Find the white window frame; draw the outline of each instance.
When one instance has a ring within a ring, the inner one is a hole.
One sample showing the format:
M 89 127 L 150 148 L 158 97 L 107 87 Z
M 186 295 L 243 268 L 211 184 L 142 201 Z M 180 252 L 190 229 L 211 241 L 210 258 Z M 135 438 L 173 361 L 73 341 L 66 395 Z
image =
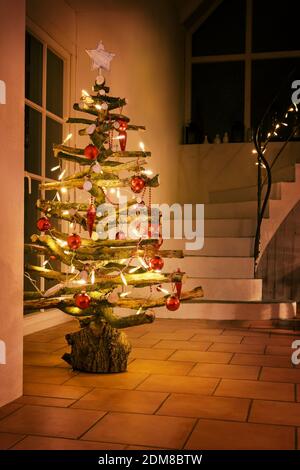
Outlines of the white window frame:
M 41 115 L 42 120 L 41 139 L 41 175 L 29 172 L 25 170 L 24 177 L 42 183 L 56 181 L 46 176 L 46 119 L 48 117 L 61 124 L 62 124 L 62 133 L 65 137 L 70 131 L 70 124 L 65 123 L 65 116 L 70 116 L 71 88 L 70 80 L 73 63 L 71 54 L 59 44 L 49 35 L 27 17 L 26 26 L 26 31 L 37 39 L 43 45 L 42 94 L 42 103 L 39 105 L 25 97 L 25 105 L 34 110 L 38 111 Z M 61 117 L 51 112 L 46 109 L 47 74 L 47 50 L 50 49 L 56 55 L 63 60 L 64 64 L 63 77 L 63 116 Z M 45 280 L 41 277 L 39 287 L 43 290 L 45 287 Z M 45 199 L 45 191 L 41 191 L 41 197 Z M 41 257 L 42 264 L 45 257 Z
M 210 63 L 236 61 L 243 61 L 245 66 L 244 79 L 244 124 L 246 132 L 251 128 L 251 77 L 252 61 L 256 60 L 294 58 L 300 57 L 300 50 L 286 51 L 254 53 L 251 51 L 252 37 L 252 18 L 253 0 L 246 0 L 246 20 L 245 43 L 245 52 L 241 54 L 230 54 L 199 56 L 192 56 L 192 36 L 211 14 L 224 0 L 214 0 L 205 14 L 199 17 L 193 25 L 186 31 L 185 52 L 186 59 L 185 62 L 185 115 L 184 113 L 185 124 L 189 123 L 192 117 L 191 112 L 192 96 L 191 84 L 192 86 L 192 65 L 199 63 Z

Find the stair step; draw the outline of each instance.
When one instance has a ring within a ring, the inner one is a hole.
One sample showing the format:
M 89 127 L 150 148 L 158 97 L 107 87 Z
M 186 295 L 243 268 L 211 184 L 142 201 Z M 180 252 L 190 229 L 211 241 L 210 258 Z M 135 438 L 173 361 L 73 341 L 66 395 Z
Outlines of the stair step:
M 175 239 L 165 240 L 161 248 L 167 250 L 183 250 L 184 255 L 197 256 L 241 256 L 248 257 L 253 255 L 254 237 L 245 237 L 241 238 L 235 237 L 205 237 L 204 242 L 204 247 L 200 250 L 186 250 L 185 247 L 188 240 L 183 239 L 177 240 Z
M 205 220 L 204 229 L 205 237 L 251 237 L 255 236 L 256 228 L 256 218 L 242 219 L 223 219 L 209 219 Z
M 257 186 L 252 186 L 248 187 L 244 187 L 218 191 L 212 191 L 209 196 L 211 203 L 221 203 L 236 202 L 257 201 Z M 270 199 L 280 199 L 281 195 L 281 183 L 273 183 L 270 195 Z M 266 185 L 263 190 L 263 197 L 266 192 Z
M 257 203 L 254 199 L 254 201 L 230 202 L 216 203 L 210 204 L 206 204 L 204 210 L 205 220 L 210 219 L 216 219 L 220 218 L 224 219 L 228 218 L 230 219 L 235 218 L 244 219 L 251 218 L 255 218 L 257 211 Z M 268 217 L 268 206 L 265 212 L 265 217 Z
M 208 278 L 188 277 L 182 285 L 182 291 L 189 291 L 199 286 L 203 287 L 204 295 L 204 299 L 216 300 L 216 301 L 220 299 L 228 301 L 233 301 L 237 300 L 242 301 L 261 300 L 262 296 L 262 280 L 258 279 L 224 279 L 216 278 L 212 279 Z M 146 298 L 149 296 L 149 286 L 136 290 L 134 295 L 135 297 Z M 163 295 L 161 291 L 158 291 L 156 287 L 152 287 L 151 297 L 160 297 Z M 164 283 L 163 288 L 171 292 L 171 286 Z
M 255 301 L 241 302 L 206 300 L 199 300 L 182 303 L 179 309 L 173 313 L 164 308 L 160 308 L 156 310 L 156 314 L 157 318 L 199 319 L 220 320 L 252 320 L 288 319 L 296 317 L 296 302 L 289 302 Z
M 182 259 L 176 259 L 164 258 L 164 271 L 172 272 L 179 268 L 191 277 L 206 278 L 222 278 L 226 279 L 230 278 L 239 279 L 249 279 L 253 278 L 254 270 L 254 260 L 250 257 L 213 257 L 187 256 Z

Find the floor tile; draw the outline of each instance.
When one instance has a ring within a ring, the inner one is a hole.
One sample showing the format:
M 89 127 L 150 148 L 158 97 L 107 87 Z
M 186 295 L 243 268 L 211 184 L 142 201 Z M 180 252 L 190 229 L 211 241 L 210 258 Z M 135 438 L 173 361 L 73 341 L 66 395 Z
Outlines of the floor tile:
M 153 414 L 167 397 L 168 393 L 153 392 L 118 390 L 94 389 L 73 405 L 72 408 L 91 409 L 96 409 L 106 411 L 112 411 L 136 413 Z
M 287 356 L 291 357 L 293 351 L 291 347 L 285 346 L 268 345 L 266 349 L 266 354 L 275 355 Z
M 283 382 L 300 383 L 300 368 L 285 368 L 267 367 L 263 367 L 260 377 L 260 380 L 267 381 L 279 382 Z
M 214 363 L 220 363 L 224 364 L 229 363 L 232 357 L 232 353 L 212 352 L 203 352 L 183 350 L 179 350 L 174 353 L 169 359 L 169 361 L 189 361 L 193 362 Z
M 300 385 L 298 385 L 297 388 L 297 394 L 296 392 L 297 397 L 297 401 L 300 402 Z
M 275 401 L 266 401 L 254 400 L 249 418 L 250 423 L 251 422 L 273 424 L 283 425 L 300 426 L 300 403 L 290 403 Z
M 120 389 L 133 389 L 139 385 L 142 381 L 146 379 L 149 374 L 147 373 L 132 373 L 128 372 L 130 373 L 126 373 L 103 375 L 85 374 L 81 373 L 67 382 L 66 381 L 65 385 L 70 386 L 76 386 L 105 388 Z
M 186 375 L 190 371 L 194 364 L 191 362 L 183 362 L 151 360 L 141 359 L 135 359 L 128 367 L 129 372 L 143 372 L 149 374 L 154 374 L 177 375 Z
M 294 450 L 295 435 L 294 428 L 283 426 L 266 425 L 249 423 L 240 423 L 212 420 L 207 420 L 201 419 L 197 424 L 188 441 L 185 447 L 186 449 L 223 450 Z
M 222 335 L 212 335 L 196 334 L 196 335 L 192 337 L 190 341 L 192 342 L 197 341 L 201 342 L 205 341 L 213 343 L 220 343 L 218 342 L 225 343 L 241 343 L 243 336 L 233 335 L 232 336 L 226 335 L 220 334 Z
M 235 353 L 231 361 L 231 364 L 246 365 L 268 366 L 275 367 L 291 367 L 291 361 L 289 357 L 285 356 L 270 355 L 262 354 L 258 355 L 252 354 L 241 354 Z
M 158 338 L 147 338 L 144 337 L 140 338 L 130 338 L 130 342 L 133 348 L 138 347 L 146 348 L 150 348 L 158 343 L 161 340 L 157 337 Z
M 194 341 L 188 340 L 190 341 L 170 340 L 161 340 L 151 349 L 154 350 L 157 348 L 162 348 L 172 350 L 188 350 L 205 351 L 207 350 L 210 345 L 211 347 L 212 342 L 208 341 L 198 342 L 200 341 Z
M 152 332 L 146 333 L 143 337 L 138 339 L 149 339 L 156 340 L 154 339 L 163 340 L 161 339 L 170 340 L 188 340 L 193 336 L 195 335 L 195 330 L 186 330 L 188 331 L 181 330 L 183 331 L 172 332 L 174 333 L 168 332 Z
M 81 398 L 84 395 L 91 389 L 87 387 L 55 385 L 47 384 L 29 383 L 25 383 L 23 391 L 24 395 L 39 396 L 60 398 L 77 399 Z
M 44 353 L 38 353 L 30 352 L 26 353 L 25 351 L 23 358 L 23 360 L 25 365 L 40 366 L 55 366 L 59 365 L 62 361 L 62 360 L 59 355 Z
M 250 404 L 250 400 L 232 398 L 214 397 L 209 397 L 195 394 L 191 395 L 183 394 L 171 394 L 169 398 L 165 401 L 157 413 L 158 415 L 176 416 L 200 418 L 209 418 L 230 420 L 239 421 L 246 421 L 248 411 Z
M 271 400 L 294 401 L 294 388 L 293 384 L 257 381 L 243 380 L 238 380 L 222 379 L 214 394 L 217 396 L 225 396 L 236 397 L 251 398 Z
M 14 413 L 0 421 L 0 432 L 4 432 L 24 434 L 34 434 L 46 436 L 74 438 L 77 438 L 85 432 L 102 417 L 105 413 L 100 411 L 92 410 L 83 410 L 67 408 L 48 407 L 40 406 L 25 405 Z
M 134 348 L 131 352 L 129 357 L 131 358 L 148 359 L 153 359 L 164 360 L 168 358 L 174 351 L 174 350 L 167 349 L 141 348 Z
M 39 383 L 59 384 L 63 384 L 67 380 L 71 378 L 76 376 L 78 372 L 73 372 L 70 368 L 66 369 L 55 367 L 48 367 L 28 366 L 24 366 L 24 382 Z
M 58 398 L 47 397 L 39 396 L 31 396 L 27 395 L 21 397 L 15 401 L 15 403 L 30 405 L 50 406 L 57 407 L 68 407 L 72 404 L 73 404 L 75 400 L 74 399 Z
M 75 439 L 57 438 L 46 437 L 38 436 L 27 436 L 26 438 L 17 444 L 12 448 L 15 450 L 121 450 L 125 448 L 125 445 L 108 443 L 95 442 L 79 440 Z
M 228 329 L 224 330 L 223 335 L 228 336 L 226 335 L 232 336 L 230 335 L 247 336 L 257 336 L 262 338 L 264 337 L 266 338 L 270 336 L 269 333 L 264 332 L 257 330 L 257 331 L 250 329 L 242 329 L 236 328 L 238 329 Z
M 59 343 L 55 343 L 41 342 L 42 343 L 36 342 L 31 342 L 27 341 L 29 342 L 24 342 L 24 352 L 27 353 L 33 352 L 36 353 L 36 352 L 49 353 L 54 352 L 61 348 L 61 346 Z
M 256 380 L 260 371 L 260 367 L 256 366 L 243 366 L 227 364 L 202 364 L 198 363 L 188 374 L 192 376 L 211 377 L 223 378 L 238 379 L 243 379 Z
M 10 448 L 19 441 L 25 437 L 24 435 L 15 434 L 3 432 L 4 433 L 0 432 L 0 450 L 6 450 Z
M 0 420 L 11 414 L 20 408 L 21 408 L 22 404 L 14 402 L 3 406 L 4 407 L 0 407 Z
M 98 423 L 84 435 L 82 439 L 95 440 L 128 444 L 168 448 L 180 449 L 184 444 L 195 423 L 195 419 L 185 418 L 169 417 L 153 415 L 132 414 L 124 413 L 109 413 Z
M 293 340 L 293 338 L 291 337 L 285 337 L 279 336 L 281 335 L 275 336 L 274 335 L 266 338 L 262 338 L 258 336 L 245 336 L 242 342 L 244 344 L 255 344 L 262 343 L 266 345 L 289 346 L 289 348 Z
M 260 354 L 263 354 L 265 349 L 265 345 L 261 344 L 241 344 L 219 343 L 214 343 L 209 349 L 209 351 L 227 352 L 236 353 Z
M 138 386 L 138 390 L 158 391 L 165 392 L 190 393 L 194 393 L 206 395 L 211 395 L 215 389 L 218 383 L 218 379 L 212 378 L 206 378 L 183 376 L 150 375 L 147 379 Z

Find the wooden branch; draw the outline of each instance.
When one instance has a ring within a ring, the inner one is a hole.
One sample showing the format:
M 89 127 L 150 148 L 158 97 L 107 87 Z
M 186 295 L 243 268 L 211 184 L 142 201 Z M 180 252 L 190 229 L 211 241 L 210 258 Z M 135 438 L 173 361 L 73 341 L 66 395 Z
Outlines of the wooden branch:
M 155 319 L 154 313 L 148 312 L 144 312 L 138 315 L 135 314 L 124 317 L 119 317 L 113 313 L 113 308 L 102 308 L 100 314 L 112 327 L 117 328 L 127 328 L 133 326 L 141 325 L 147 323 L 152 323 Z
M 66 189 L 75 188 L 82 189 L 85 181 L 84 178 L 80 178 L 76 179 L 70 179 L 63 181 L 58 181 L 47 183 L 40 184 L 40 190 L 58 190 L 62 188 L 68 188 Z M 95 192 L 97 188 L 115 188 L 126 187 L 130 186 L 130 178 L 120 179 L 100 179 L 104 176 L 97 175 L 92 178 L 95 184 Z M 158 176 L 156 175 L 152 178 L 147 178 L 146 176 L 142 176 L 145 181 L 145 186 L 152 187 L 156 187 L 159 185 Z M 94 196 L 91 189 L 90 193 Z

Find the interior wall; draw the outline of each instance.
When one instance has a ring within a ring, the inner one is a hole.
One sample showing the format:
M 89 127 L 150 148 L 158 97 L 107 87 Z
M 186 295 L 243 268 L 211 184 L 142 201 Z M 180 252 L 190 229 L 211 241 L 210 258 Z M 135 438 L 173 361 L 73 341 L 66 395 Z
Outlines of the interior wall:
M 104 72 L 113 95 L 128 98 L 128 104 L 123 112 L 130 117 L 132 123 L 146 125 L 146 132 L 129 132 L 127 149 L 139 150 L 139 142 L 143 140 L 146 150 L 151 150 L 152 154 L 149 166 L 155 173 L 159 173 L 161 186 L 153 192 L 153 202 L 175 202 L 177 195 L 179 172 L 179 157 L 182 134 L 183 103 L 184 45 L 183 29 L 180 24 L 178 11 L 172 0 L 159 1 L 134 0 L 69 0 L 65 2 L 61 0 L 27 0 L 27 15 L 62 45 L 70 50 L 75 44 L 75 70 L 72 78 L 75 85 L 75 95 L 78 100 L 82 89 L 90 90 L 97 73 L 91 70 L 91 62 L 84 49 L 93 49 L 101 39 L 106 49 L 116 54 L 111 64 L 111 72 Z M 87 141 L 81 137 L 76 137 L 76 145 L 84 147 Z
M 0 172 L 1 176 L 0 195 L 1 202 L 0 209 L 0 217 L 2 222 L 0 234 L 0 270 L 1 286 L 0 309 L 0 339 L 2 346 L 6 344 L 6 364 L 1 364 L 3 357 L 0 361 L 0 406 L 19 397 L 22 393 L 23 318 L 23 186 L 24 158 L 23 154 L 24 140 L 24 96 L 25 0 L 0 0 L 0 79 L 6 83 L 6 104 L 0 104 Z

